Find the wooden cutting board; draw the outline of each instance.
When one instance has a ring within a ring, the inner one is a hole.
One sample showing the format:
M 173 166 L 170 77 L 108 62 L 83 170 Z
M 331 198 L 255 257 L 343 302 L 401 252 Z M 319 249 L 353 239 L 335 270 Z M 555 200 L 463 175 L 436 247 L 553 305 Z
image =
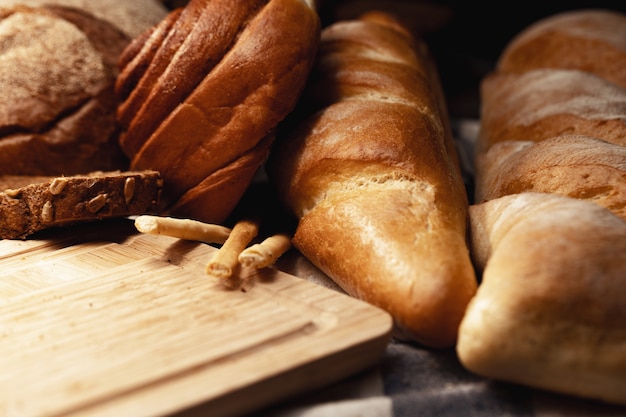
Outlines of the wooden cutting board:
M 390 337 L 392 322 L 387 313 L 346 295 L 271 268 L 242 272 L 243 286 L 237 290 L 228 289 L 205 274 L 205 266 L 215 248 L 205 244 L 137 233 L 129 219 L 46 232 L 29 241 L 0 240 L 0 416 L 164 416 L 200 407 L 214 416 L 237 416 L 340 379 L 377 363 Z

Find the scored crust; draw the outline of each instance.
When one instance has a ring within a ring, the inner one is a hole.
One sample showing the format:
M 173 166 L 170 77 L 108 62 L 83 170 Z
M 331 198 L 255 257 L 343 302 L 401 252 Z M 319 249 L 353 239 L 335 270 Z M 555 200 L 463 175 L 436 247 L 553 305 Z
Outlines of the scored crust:
M 2 46 L 0 53 L 0 89 L 3 98 L 0 108 L 0 175 L 71 175 L 100 170 L 107 171 L 127 168 L 128 163 L 117 142 L 118 129 L 115 121 L 114 82 L 116 74 L 116 60 L 129 38 L 112 25 L 78 9 L 50 6 L 35 8 L 17 6 L 10 9 L 0 9 L 0 39 Z

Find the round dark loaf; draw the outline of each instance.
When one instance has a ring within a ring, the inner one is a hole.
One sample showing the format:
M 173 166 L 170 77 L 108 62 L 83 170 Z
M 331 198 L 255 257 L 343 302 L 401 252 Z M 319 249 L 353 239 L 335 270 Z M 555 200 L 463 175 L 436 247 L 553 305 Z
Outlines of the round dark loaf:
M 121 73 L 115 89 L 121 102 L 118 111 L 118 119 L 123 128 L 120 143 L 135 170 L 154 169 L 162 173 L 164 180 L 164 200 L 171 203 L 170 214 L 210 222 L 221 222 L 230 214 L 267 157 L 274 138 L 273 130 L 294 107 L 303 89 L 315 56 L 319 40 L 320 22 L 314 10 L 300 0 L 249 0 L 234 2 L 230 0 L 192 0 L 183 8 L 174 10 L 158 25 L 137 38 L 126 50 L 120 61 Z
M 82 10 L 91 14 L 114 25 L 131 38 L 133 38 L 157 23 L 165 16 L 168 10 L 164 4 L 158 0 L 100 0 L 96 1 L 92 0 L 0 0 L 0 7 L 6 8 L 21 5 L 35 7 L 53 5 L 70 7 Z
M 59 6 L 33 7 L 17 6 L 0 12 L 0 44 L 0 89 L 2 96 L 0 103 L 0 174 L 39 175 L 70 175 L 98 170 L 114 170 L 126 168 L 128 162 L 117 143 L 114 88 L 117 58 L 130 40 L 126 35 L 109 23 L 80 10 Z

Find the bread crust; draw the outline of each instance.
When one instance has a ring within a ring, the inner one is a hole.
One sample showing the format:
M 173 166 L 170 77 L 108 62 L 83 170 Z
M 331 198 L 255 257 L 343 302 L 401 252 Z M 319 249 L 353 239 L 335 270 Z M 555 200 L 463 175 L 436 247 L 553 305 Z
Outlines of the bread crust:
M 588 200 L 606 208 L 626 221 L 626 147 L 609 143 L 592 137 L 573 135 L 553 137 L 537 143 L 529 141 L 517 141 L 501 142 L 495 145 L 486 153 L 478 158 L 475 197 L 477 202 L 487 201 L 507 195 L 525 192 L 533 192 L 553 193 L 579 199 Z
M 278 141 L 268 163 L 268 171 L 280 197 L 300 221 L 292 242 L 303 254 L 350 294 L 385 309 L 395 320 L 398 337 L 407 338 L 432 347 L 449 347 L 455 343 L 457 328 L 467 303 L 476 290 L 476 278 L 470 262 L 466 243 L 467 197 L 447 124 L 447 117 L 433 65 L 424 44 L 414 38 L 389 15 L 374 12 L 354 21 L 339 22 L 323 30 L 320 52 L 296 121 L 281 128 Z
M 480 154 L 496 143 L 510 140 L 533 141 L 537 142 L 552 137 L 566 134 L 591 136 L 626 147 L 626 89 L 593 74 L 577 70 L 538 69 L 519 73 L 492 73 L 481 81 L 481 128 L 476 153 Z
M 0 7 L 7 8 L 11 8 L 20 5 L 32 7 L 51 6 L 51 5 L 60 6 L 65 8 L 78 9 L 116 26 L 120 30 L 125 33 L 129 40 L 133 38 L 157 23 L 166 15 L 167 9 L 161 1 L 157 0 L 135 0 L 131 1 L 125 0 L 102 1 L 84 0 L 0 0 Z
M 497 70 L 503 72 L 523 72 L 540 68 L 576 69 L 599 76 L 626 89 L 626 74 L 623 69 L 626 65 L 626 16 L 616 11 L 600 9 L 580 9 L 549 16 L 529 26 L 508 43 L 498 60 Z

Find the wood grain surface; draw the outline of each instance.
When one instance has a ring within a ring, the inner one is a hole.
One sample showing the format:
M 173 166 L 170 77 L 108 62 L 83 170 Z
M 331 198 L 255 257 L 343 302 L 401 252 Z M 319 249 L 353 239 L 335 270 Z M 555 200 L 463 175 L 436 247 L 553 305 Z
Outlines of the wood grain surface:
M 169 415 L 200 406 L 217 416 L 240 415 L 340 379 L 377 363 L 390 337 L 392 323 L 387 313 L 345 295 L 271 268 L 238 271 L 243 285 L 232 291 L 204 273 L 206 264 L 216 248 L 202 243 L 137 233 L 128 219 L 45 232 L 25 241 L 0 240 L 0 416 L 156 416 Z

